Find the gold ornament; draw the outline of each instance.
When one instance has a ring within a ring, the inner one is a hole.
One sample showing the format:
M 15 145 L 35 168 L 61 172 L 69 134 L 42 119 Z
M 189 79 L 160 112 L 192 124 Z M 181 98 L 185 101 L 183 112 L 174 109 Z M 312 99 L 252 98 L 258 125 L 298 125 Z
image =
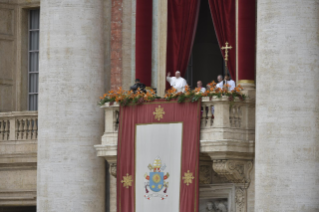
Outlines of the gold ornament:
M 155 115 L 155 120 L 156 118 L 159 122 L 163 117 L 163 116 L 165 113 L 164 108 L 161 108 L 160 104 L 156 109 L 155 107 L 155 112 L 154 110 L 153 115 Z
M 187 173 L 184 173 L 184 177 L 181 179 L 183 179 L 185 184 L 187 184 L 187 187 L 191 182 L 192 184 L 192 180 L 194 179 L 193 173 L 191 173 L 188 169 Z
M 129 186 L 132 186 L 133 178 L 132 180 L 132 175 L 125 174 L 127 175 L 125 176 L 123 176 L 123 180 L 120 182 L 123 183 L 123 187 L 129 188 Z

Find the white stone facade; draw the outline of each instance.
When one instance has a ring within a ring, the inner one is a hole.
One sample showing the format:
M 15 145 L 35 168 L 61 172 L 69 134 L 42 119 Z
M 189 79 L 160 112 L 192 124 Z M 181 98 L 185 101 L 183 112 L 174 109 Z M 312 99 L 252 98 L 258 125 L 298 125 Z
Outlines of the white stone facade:
M 103 90 L 104 69 L 103 22 L 103 4 L 102 0 L 89 1 L 79 0 L 75 1 L 41 0 L 40 36 L 40 71 L 39 124 L 37 198 L 37 211 L 45 212 L 54 211 L 105 212 L 105 166 L 103 160 L 95 156 L 93 145 L 99 142 L 103 127 L 103 112 L 97 107 L 96 102 Z
M 256 116 L 256 157 L 255 212 L 270 211 L 319 211 L 319 171 L 319 135 L 318 131 L 319 121 L 319 89 L 318 85 L 319 73 L 319 0 L 282 0 L 278 1 L 258 0 L 257 13 L 257 71 Z

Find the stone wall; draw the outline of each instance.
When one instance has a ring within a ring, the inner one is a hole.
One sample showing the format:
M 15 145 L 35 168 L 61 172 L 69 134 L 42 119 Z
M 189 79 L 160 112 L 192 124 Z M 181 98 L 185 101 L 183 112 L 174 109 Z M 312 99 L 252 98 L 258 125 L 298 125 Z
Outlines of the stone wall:
M 7 1 L 0 1 L 0 112 L 14 111 L 27 110 L 28 74 L 28 54 L 27 50 L 28 46 L 28 10 L 31 8 L 37 8 L 40 4 L 40 0 L 11 0 Z
M 318 170 L 319 166 L 319 94 L 319 88 L 318 84 L 319 72 L 319 0 L 282 0 L 278 1 L 264 0 L 258 0 L 257 5 L 257 82 L 256 105 L 256 154 L 255 208 L 255 212 L 278 211 L 300 211 L 307 212 L 319 210 L 319 195 L 318 190 L 319 174 Z
M 96 103 L 104 89 L 104 60 L 105 56 L 104 27 L 104 0 L 89 1 L 85 0 L 70 1 L 54 0 L 41 0 L 40 21 L 40 44 L 39 107 L 38 165 L 37 184 L 37 210 L 42 212 L 57 211 L 84 211 L 105 212 L 105 171 L 104 160 L 95 156 L 94 145 L 98 143 L 103 132 L 103 112 Z

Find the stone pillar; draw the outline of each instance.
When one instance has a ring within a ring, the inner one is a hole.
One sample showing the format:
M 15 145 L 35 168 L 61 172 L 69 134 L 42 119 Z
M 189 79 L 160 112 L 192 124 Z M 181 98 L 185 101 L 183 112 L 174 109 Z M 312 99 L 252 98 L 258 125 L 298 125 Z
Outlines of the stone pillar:
M 109 160 L 112 162 L 109 162 L 110 181 L 110 212 L 117 212 L 117 178 L 117 165 L 116 160 Z
M 40 39 L 39 122 L 38 151 L 37 200 L 37 211 L 46 212 L 52 211 L 105 212 L 105 168 L 103 159 L 96 157 L 93 145 L 98 144 L 103 133 L 103 112 L 96 103 L 103 92 L 104 69 L 103 12 L 103 0 L 90 1 L 82 0 L 72 1 L 50 0 L 41 0 Z
M 123 48 L 122 50 L 123 42 L 123 0 L 111 0 L 112 1 L 111 16 L 111 45 L 110 49 L 111 53 L 111 89 L 117 89 L 122 86 L 123 70 Z
M 157 87 L 157 95 L 164 96 L 165 92 L 166 80 L 166 57 L 167 45 L 166 47 L 167 41 L 167 30 L 168 0 L 153 0 L 154 8 L 154 16 L 157 20 L 157 22 L 153 28 L 153 40 L 155 37 L 155 43 L 154 40 L 152 46 L 154 46 L 152 54 L 152 62 L 153 60 L 152 69 L 152 86 Z
M 319 162 L 318 158 L 319 152 L 319 88 L 318 84 L 319 74 L 319 17 L 318 13 L 319 5 L 318 0 L 283 0 L 277 1 L 257 0 L 257 76 L 256 111 L 256 152 L 255 211 L 319 211 L 318 193 L 319 171 L 318 173 Z

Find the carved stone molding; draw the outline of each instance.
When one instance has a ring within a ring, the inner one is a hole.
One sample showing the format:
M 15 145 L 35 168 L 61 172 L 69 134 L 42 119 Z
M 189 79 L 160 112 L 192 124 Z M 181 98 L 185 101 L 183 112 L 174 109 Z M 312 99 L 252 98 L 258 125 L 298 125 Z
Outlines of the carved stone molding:
M 117 176 L 117 164 L 115 163 L 111 163 L 110 166 L 110 174 L 114 177 L 116 178 Z
M 200 165 L 200 173 L 199 178 L 200 184 L 210 184 L 211 182 L 211 169 L 209 165 Z
M 252 169 L 253 163 L 252 165 L 252 161 L 242 160 L 213 160 L 213 170 L 219 175 L 226 178 L 228 180 L 233 183 L 239 183 L 243 184 L 244 187 L 248 188 L 250 181 L 250 173 Z
M 243 187 L 238 186 L 237 188 L 236 186 L 235 193 L 235 204 L 236 212 L 246 212 L 246 195 L 247 189 L 241 188 Z

